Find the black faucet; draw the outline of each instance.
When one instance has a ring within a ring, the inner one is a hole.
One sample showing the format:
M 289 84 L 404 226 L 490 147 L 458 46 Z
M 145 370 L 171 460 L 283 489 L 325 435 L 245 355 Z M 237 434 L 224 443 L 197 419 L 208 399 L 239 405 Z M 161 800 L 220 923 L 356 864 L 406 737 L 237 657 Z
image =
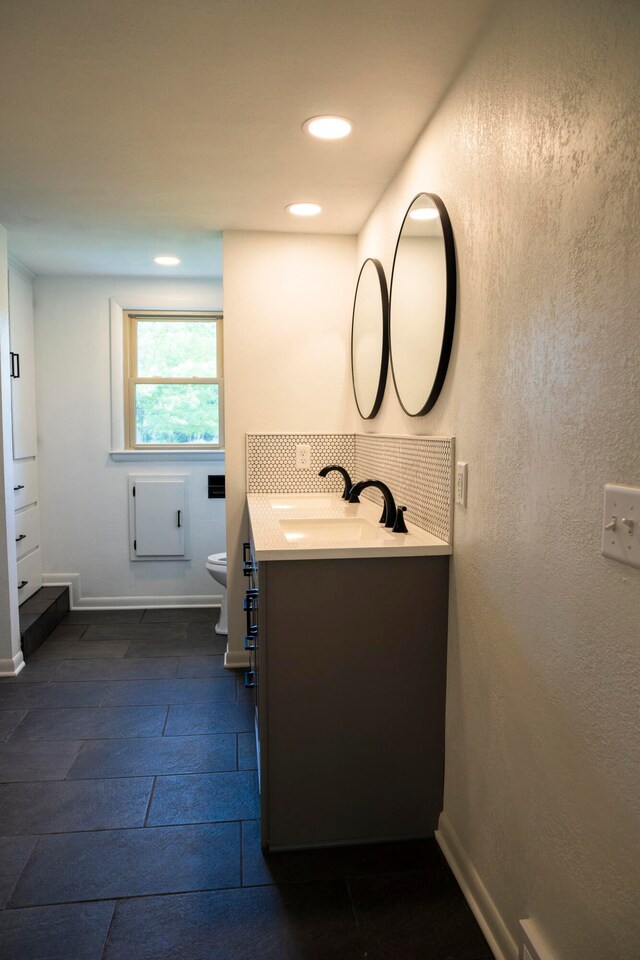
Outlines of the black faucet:
M 359 503 L 359 494 L 366 488 L 372 486 L 378 489 L 382 492 L 384 499 L 384 508 L 379 522 L 384 523 L 385 527 L 393 528 L 396 521 L 397 508 L 392 494 L 387 485 L 380 481 L 374 480 L 365 480 L 357 483 L 351 488 L 348 499 L 348 503 Z
M 335 471 L 340 473 L 344 481 L 344 489 L 342 495 L 342 499 L 348 500 L 350 491 L 352 487 L 352 481 L 346 469 L 338 465 L 330 465 L 323 468 L 319 471 L 319 476 L 325 478 L 330 472 Z

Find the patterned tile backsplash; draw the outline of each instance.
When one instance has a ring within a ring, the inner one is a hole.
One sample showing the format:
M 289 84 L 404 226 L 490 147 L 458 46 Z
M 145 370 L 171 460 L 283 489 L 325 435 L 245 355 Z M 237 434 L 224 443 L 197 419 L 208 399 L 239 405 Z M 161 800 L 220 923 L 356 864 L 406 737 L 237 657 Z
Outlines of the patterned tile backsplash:
M 247 434 L 247 493 L 306 493 L 343 491 L 343 481 L 338 473 L 332 473 L 325 479 L 318 476 L 318 471 L 327 465 L 336 464 L 343 466 L 353 478 L 355 470 L 355 434 Z M 295 469 L 296 449 L 297 444 L 309 444 L 311 448 L 311 471 L 301 471 Z
M 452 536 L 452 490 L 454 439 L 446 437 L 431 437 L 337 434 L 247 434 L 247 493 L 310 493 L 342 490 L 342 479 L 336 472 L 325 479 L 318 477 L 318 471 L 325 465 L 336 463 L 345 467 L 354 481 L 371 478 L 382 479 L 391 488 L 397 503 L 407 506 L 406 519 L 449 543 Z M 307 443 L 311 445 L 311 471 L 295 470 L 296 444 Z M 368 489 L 362 495 L 372 500 L 382 499 L 378 491 Z
M 356 435 L 355 472 L 357 477 L 383 479 L 392 490 L 396 503 L 407 507 L 406 519 L 432 534 L 449 542 L 451 533 L 453 446 L 453 439 L 444 437 L 398 437 L 374 435 Z M 383 502 L 378 491 L 368 488 L 362 493 L 365 497 Z

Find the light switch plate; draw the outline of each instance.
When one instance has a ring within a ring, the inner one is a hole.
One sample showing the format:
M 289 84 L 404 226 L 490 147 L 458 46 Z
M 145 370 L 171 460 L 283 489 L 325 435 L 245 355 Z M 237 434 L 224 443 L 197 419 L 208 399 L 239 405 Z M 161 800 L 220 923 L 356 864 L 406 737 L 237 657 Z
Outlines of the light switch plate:
M 456 500 L 456 504 L 466 507 L 467 503 L 467 490 L 468 464 L 465 462 L 457 462 L 456 467 L 456 479 L 455 484 Z
M 602 531 L 602 554 L 620 562 L 640 568 L 640 489 L 616 484 L 605 485 Z

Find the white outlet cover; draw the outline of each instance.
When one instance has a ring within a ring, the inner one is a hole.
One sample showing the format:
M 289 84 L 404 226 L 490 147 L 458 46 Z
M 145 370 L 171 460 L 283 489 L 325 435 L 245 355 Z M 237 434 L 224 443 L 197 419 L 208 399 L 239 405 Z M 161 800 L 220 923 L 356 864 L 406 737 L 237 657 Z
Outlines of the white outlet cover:
M 467 503 L 468 464 L 465 462 L 457 462 L 456 467 L 455 482 L 456 504 L 466 507 Z
M 296 470 L 311 470 L 311 444 L 296 444 Z
M 604 556 L 640 568 L 640 489 L 616 484 L 605 484 L 601 551 Z

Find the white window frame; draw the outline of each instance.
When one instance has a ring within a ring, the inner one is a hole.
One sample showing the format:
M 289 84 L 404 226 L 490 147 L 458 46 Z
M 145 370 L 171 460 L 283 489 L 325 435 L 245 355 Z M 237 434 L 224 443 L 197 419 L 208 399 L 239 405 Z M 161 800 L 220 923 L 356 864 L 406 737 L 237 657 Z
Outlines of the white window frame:
M 192 452 L 216 451 L 224 449 L 224 390 L 223 339 L 222 332 L 223 314 L 217 311 L 145 310 L 124 310 L 122 314 L 123 318 L 123 326 L 124 436 L 126 450 L 158 452 L 165 451 L 188 453 Z M 198 444 L 142 444 L 136 442 L 135 429 L 135 388 L 138 383 L 163 384 L 161 383 L 214 384 L 218 385 L 219 432 L 218 443 Z M 137 372 L 137 320 L 165 322 L 171 320 L 177 322 L 212 322 L 216 324 L 217 377 L 164 378 L 160 377 L 138 377 Z

